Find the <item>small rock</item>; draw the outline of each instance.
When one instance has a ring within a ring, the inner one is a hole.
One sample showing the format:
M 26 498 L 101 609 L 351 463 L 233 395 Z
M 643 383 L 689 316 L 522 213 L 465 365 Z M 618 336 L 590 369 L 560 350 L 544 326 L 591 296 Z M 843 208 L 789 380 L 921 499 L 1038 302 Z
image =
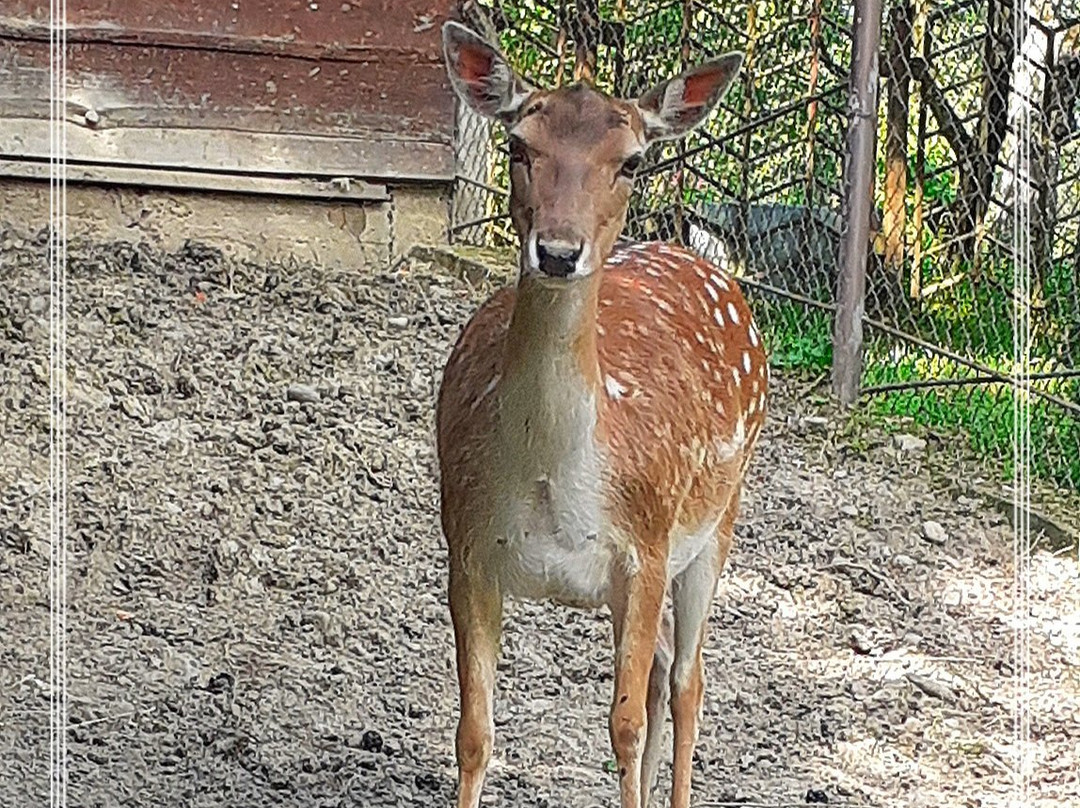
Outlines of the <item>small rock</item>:
M 210 692 L 216 694 L 220 694 L 232 691 L 235 680 L 233 676 L 226 672 L 220 672 L 210 677 L 207 682 L 206 689 Z
M 395 316 L 388 318 L 387 322 L 392 327 L 401 329 L 409 327 L 409 319 L 405 316 Z
M 360 748 L 365 751 L 377 753 L 381 752 L 384 747 L 384 742 L 381 734 L 374 730 L 368 730 L 363 733 L 360 744 Z
M 310 386 L 302 385 L 292 385 L 287 389 L 286 396 L 287 400 L 308 403 L 314 403 L 320 401 L 320 396 L 319 392 Z
M 932 544 L 939 546 L 944 545 L 948 539 L 948 534 L 942 525 L 935 521 L 929 520 L 922 523 L 922 535 L 923 539 Z
M 847 504 L 840 507 L 840 512 L 845 515 L 850 517 L 854 517 L 858 516 L 859 512 L 858 508 L 855 505 Z
M 821 416 L 805 416 L 802 420 L 803 426 L 815 429 L 824 429 L 829 423 L 828 418 Z
M 438 779 L 434 774 L 428 773 L 415 774 L 415 783 L 418 789 L 429 792 L 435 792 L 439 790 L 440 784 Z
M 924 439 L 908 434 L 898 434 L 893 436 L 893 441 L 896 448 L 902 452 L 919 452 L 924 450 L 927 444 Z
M 814 789 L 809 789 L 805 796 L 805 803 L 810 804 L 826 804 L 829 802 L 827 794 L 824 790 Z
M 921 690 L 928 695 L 946 702 L 955 702 L 957 697 L 955 691 L 946 685 L 924 676 L 914 673 L 907 673 L 906 678 Z
M 851 631 L 850 642 L 852 649 L 861 654 L 869 654 L 873 651 L 875 647 L 873 642 L 863 629 L 855 628 Z
M 914 567 L 917 565 L 917 561 L 910 556 L 903 554 L 895 554 L 892 559 L 893 563 L 899 567 L 906 570 Z

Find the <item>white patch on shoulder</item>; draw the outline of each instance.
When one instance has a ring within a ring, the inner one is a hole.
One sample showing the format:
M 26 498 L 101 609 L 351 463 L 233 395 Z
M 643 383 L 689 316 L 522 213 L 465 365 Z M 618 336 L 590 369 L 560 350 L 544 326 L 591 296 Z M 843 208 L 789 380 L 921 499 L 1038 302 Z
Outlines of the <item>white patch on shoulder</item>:
M 728 302 L 727 309 L 729 317 L 733 323 L 737 325 L 740 322 L 738 313 L 733 303 Z

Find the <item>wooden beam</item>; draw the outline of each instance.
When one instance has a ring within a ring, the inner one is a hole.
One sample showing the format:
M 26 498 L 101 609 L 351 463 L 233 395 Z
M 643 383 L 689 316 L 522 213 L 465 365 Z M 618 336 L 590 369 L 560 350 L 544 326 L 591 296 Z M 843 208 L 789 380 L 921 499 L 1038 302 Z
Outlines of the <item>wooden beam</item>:
M 69 122 L 65 129 L 69 160 L 73 162 L 244 174 L 282 175 L 330 178 L 345 176 L 373 179 L 442 182 L 453 181 L 455 171 L 453 147 L 449 144 L 382 138 L 316 136 L 294 133 L 255 132 L 221 129 L 136 128 L 132 127 L 96 130 Z M 0 158 L 49 160 L 52 153 L 48 120 L 0 117 Z
M 66 168 L 67 182 L 78 183 L 224 192 L 308 198 L 377 202 L 390 201 L 390 195 L 385 185 L 378 185 L 349 177 L 340 177 L 325 181 L 307 177 L 273 177 L 174 170 L 138 168 L 127 166 L 68 164 Z M 48 180 L 53 166 L 44 162 L 0 159 L 0 177 L 40 180 Z
M 877 96 L 882 9 L 883 0 L 856 0 L 854 11 L 854 37 L 848 109 L 850 110 L 844 171 L 844 219 L 846 225 L 841 242 L 837 305 L 834 331 L 832 380 L 834 393 L 844 407 L 850 406 L 858 396 L 862 365 L 866 272 L 875 169 L 875 155 Z

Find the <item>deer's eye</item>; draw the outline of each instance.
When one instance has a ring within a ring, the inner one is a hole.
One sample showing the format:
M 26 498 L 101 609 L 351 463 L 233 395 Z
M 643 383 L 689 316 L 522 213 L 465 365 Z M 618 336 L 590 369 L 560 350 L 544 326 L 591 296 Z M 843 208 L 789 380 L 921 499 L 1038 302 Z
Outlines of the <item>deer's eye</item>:
M 515 137 L 511 137 L 508 144 L 510 160 L 511 163 L 521 164 L 527 167 L 530 162 L 527 147 L 522 139 Z
M 642 166 L 643 160 L 641 154 L 636 154 L 625 159 L 620 168 L 620 174 L 626 178 L 633 179 Z

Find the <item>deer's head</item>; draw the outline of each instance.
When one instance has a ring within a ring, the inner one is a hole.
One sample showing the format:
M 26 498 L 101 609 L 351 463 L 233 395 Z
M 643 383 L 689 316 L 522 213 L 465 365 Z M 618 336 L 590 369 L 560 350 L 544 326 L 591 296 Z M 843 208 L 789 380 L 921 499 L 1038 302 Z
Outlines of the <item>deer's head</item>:
M 730 53 L 690 69 L 631 100 L 615 99 L 581 83 L 550 91 L 538 89 L 516 75 L 500 51 L 462 24 L 447 22 L 443 29 L 444 52 L 452 85 L 462 101 L 479 114 L 499 122 L 508 130 L 511 167 L 510 213 L 522 246 L 522 275 L 573 280 L 589 276 L 603 265 L 624 225 L 634 176 L 647 148 L 656 141 L 680 138 L 704 122 L 741 67 L 742 53 Z

